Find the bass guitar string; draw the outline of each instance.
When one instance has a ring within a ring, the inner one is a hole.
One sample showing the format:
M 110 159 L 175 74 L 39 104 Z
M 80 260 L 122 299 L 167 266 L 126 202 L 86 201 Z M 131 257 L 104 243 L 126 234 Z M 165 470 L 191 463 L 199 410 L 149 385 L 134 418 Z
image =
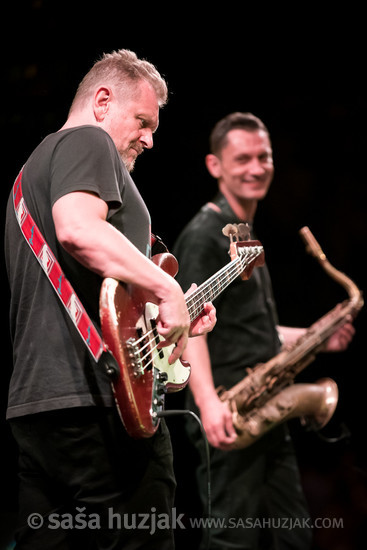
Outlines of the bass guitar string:
M 213 285 L 211 278 L 202 286 L 198 287 L 193 293 L 188 296 L 187 303 L 191 321 L 195 319 L 196 309 L 200 308 L 204 302 L 215 299 L 219 294 L 223 290 L 247 267 L 261 254 L 261 251 L 255 251 L 242 256 L 241 258 L 237 258 L 223 268 L 222 278 L 220 281 L 217 273 L 215 276 L 215 284 Z M 238 262 L 242 266 L 238 269 Z
M 249 252 L 245 257 L 242 253 L 242 258 L 237 258 L 231 262 L 211 278 L 205 283 L 197 288 L 193 293 L 188 296 L 187 301 L 187 305 L 191 320 L 196 319 L 191 317 L 192 313 L 201 305 L 212 298 L 213 300 L 219 293 L 219 292 L 228 286 L 232 280 L 248 266 L 256 257 L 260 255 L 261 251 L 255 253 L 252 252 L 252 256 L 248 260 Z M 146 338 L 153 334 L 154 328 L 145 333 L 138 339 L 134 343 L 139 346 Z M 224 286 L 222 282 L 218 282 L 219 277 L 222 277 L 226 285 Z M 241 263 L 241 267 L 239 270 L 237 263 Z M 214 286 L 212 280 L 217 280 Z M 227 274 L 224 280 L 223 274 Z M 213 299 L 212 294 L 216 294 Z M 229 273 L 230 278 L 226 277 Z M 221 272 L 221 276 L 217 274 Z M 145 346 L 141 348 L 144 349 Z
M 262 248 L 253 246 L 251 251 L 246 250 L 246 254 L 241 251 L 241 257 L 238 257 L 222 269 L 221 275 L 216 274 L 207 281 L 204 285 L 197 288 L 188 298 L 187 302 L 194 300 L 198 297 L 198 299 L 188 307 L 191 321 L 195 319 L 197 315 L 191 317 L 192 313 L 200 309 L 203 304 L 207 301 L 207 298 L 212 299 L 213 290 L 220 291 L 225 289 L 236 276 L 237 276 L 262 253 Z M 146 354 L 139 358 L 139 362 L 143 363 L 151 356 L 150 360 L 141 368 L 144 372 L 155 360 L 159 356 L 159 351 L 152 356 L 150 355 L 156 351 L 159 345 L 156 341 L 155 328 L 148 331 L 134 343 L 134 347 L 138 350 L 139 354 L 147 348 L 149 349 Z M 224 272 L 226 276 L 225 284 L 217 282 L 220 276 L 223 278 Z M 216 279 L 216 283 L 214 286 L 210 280 Z M 139 345 L 145 340 L 143 347 Z M 242 265 L 238 270 L 238 263 Z M 150 347 L 153 342 L 154 346 Z M 219 294 L 215 294 L 215 297 Z M 229 273 L 230 277 L 227 276 Z

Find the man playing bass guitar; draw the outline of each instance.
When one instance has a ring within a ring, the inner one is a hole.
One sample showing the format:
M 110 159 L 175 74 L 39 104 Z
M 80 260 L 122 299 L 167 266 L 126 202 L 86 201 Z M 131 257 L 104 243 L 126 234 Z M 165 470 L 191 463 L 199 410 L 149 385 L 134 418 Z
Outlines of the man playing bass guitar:
M 20 492 L 19 522 L 16 536 L 17 548 L 84 548 L 173 548 L 172 529 L 149 530 L 121 528 L 122 517 L 130 523 L 136 514 L 166 514 L 168 524 L 171 517 L 175 484 L 169 434 L 163 421 L 152 437 L 136 441 L 127 434 L 117 413 L 109 379 L 103 366 L 95 363 L 30 248 L 33 232 L 27 243 L 21 234 L 11 198 L 7 209 L 5 253 L 11 291 L 10 321 L 14 350 L 14 367 L 10 385 L 7 416 L 19 448 Z M 138 155 L 153 146 L 153 135 L 158 126 L 159 109 L 167 100 L 166 83 L 152 64 L 138 58 L 132 51 L 122 50 L 103 56 L 91 69 L 79 85 L 66 122 L 60 130 L 44 139 L 24 165 L 21 178 L 24 200 L 28 210 L 52 252 L 42 259 L 43 263 L 58 261 L 95 326 L 99 324 L 99 294 L 102 280 L 108 277 L 147 289 L 154 295 L 158 309 L 157 330 L 162 340 L 161 347 L 174 344 L 169 360 L 173 362 L 181 357 L 189 336 L 211 330 L 215 322 L 215 310 L 211 304 L 206 304 L 202 314 L 191 326 L 184 295 L 178 283 L 171 276 L 150 260 L 150 217 L 146 205 L 129 174 Z M 75 520 L 76 514 L 83 513 L 86 520 L 98 521 L 100 528 L 70 529 L 50 529 L 50 513 L 61 519 L 66 513 Z M 119 521 L 109 522 L 111 512 Z M 36 529 L 32 518 L 40 519 Z M 79 314 L 74 302 L 73 315 Z

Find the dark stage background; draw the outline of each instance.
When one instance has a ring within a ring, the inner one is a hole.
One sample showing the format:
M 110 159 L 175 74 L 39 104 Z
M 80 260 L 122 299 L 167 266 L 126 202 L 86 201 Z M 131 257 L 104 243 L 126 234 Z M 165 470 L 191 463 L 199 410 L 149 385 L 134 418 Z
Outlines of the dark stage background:
M 18 171 L 40 139 L 62 126 L 79 80 L 103 52 L 126 47 L 153 62 L 168 81 L 171 99 L 161 114 L 161 125 L 155 137 L 155 147 L 140 158 L 133 175 L 152 213 L 152 228 L 171 248 L 179 231 L 201 205 L 215 193 L 215 183 L 206 172 L 204 164 L 209 132 L 218 119 L 234 110 L 251 111 L 263 119 L 272 134 L 276 173 L 269 195 L 259 207 L 256 226 L 271 271 L 281 324 L 308 326 L 346 297 L 345 291 L 322 271 L 319 265 L 305 252 L 297 231 L 305 224 L 311 228 L 333 265 L 348 274 L 362 290 L 366 288 L 366 178 L 365 174 L 367 98 L 364 80 L 366 45 L 361 13 L 353 9 L 321 13 L 300 7 L 295 12 L 255 13 L 245 4 L 241 9 L 229 6 L 199 15 L 187 5 L 154 13 L 141 6 L 127 10 L 118 3 L 98 4 L 40 1 L 14 2 L 3 17 L 1 95 L 2 174 L 1 205 L 3 216 L 7 197 Z M 312 518 L 343 518 L 343 529 L 315 529 L 314 550 L 361 550 L 366 548 L 367 499 L 365 435 L 366 361 L 363 350 L 366 336 L 366 315 L 363 309 L 356 321 L 357 336 L 346 353 L 321 356 L 299 378 L 311 382 L 325 375 L 335 378 L 341 392 L 337 411 L 324 434 L 335 437 L 345 425 L 350 435 L 337 443 L 329 444 L 300 428 L 298 420 L 290 422 Z M 193 518 L 199 511 L 191 470 L 197 457 L 184 438 L 181 419 L 170 420 L 178 482 L 177 508 Z M 2 419 L 1 518 L 1 548 L 6 548 L 16 508 L 16 452 L 6 424 Z M 8 294 L 5 268 L 2 260 L 3 318 L 1 385 L 1 418 L 5 416 L 7 384 L 11 369 L 11 355 L 8 331 Z M 197 533 L 179 530 L 177 548 L 195 547 Z M 182 393 L 167 401 L 169 407 L 182 407 Z

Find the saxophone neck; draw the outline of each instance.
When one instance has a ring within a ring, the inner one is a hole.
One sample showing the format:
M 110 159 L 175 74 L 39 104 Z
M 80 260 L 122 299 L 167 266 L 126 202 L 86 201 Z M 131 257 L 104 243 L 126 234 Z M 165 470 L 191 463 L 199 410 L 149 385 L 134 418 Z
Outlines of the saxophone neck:
M 316 258 L 328 275 L 345 288 L 349 296 L 350 300 L 351 309 L 353 309 L 353 314 L 357 314 L 363 305 L 362 293 L 352 279 L 342 272 L 334 267 L 328 260 L 320 245 L 308 227 L 304 226 L 299 232 L 306 246 L 306 251 Z

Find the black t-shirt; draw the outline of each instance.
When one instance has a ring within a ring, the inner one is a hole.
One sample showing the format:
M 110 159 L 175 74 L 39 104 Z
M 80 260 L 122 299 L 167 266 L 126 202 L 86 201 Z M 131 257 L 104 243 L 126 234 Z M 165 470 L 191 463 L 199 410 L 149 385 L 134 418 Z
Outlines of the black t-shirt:
M 277 315 L 272 293 L 271 283 L 267 266 L 255 268 L 249 280 L 245 281 L 238 277 L 226 288 L 214 302 L 217 312 L 217 322 L 213 331 L 208 334 L 208 343 L 211 359 L 214 382 L 216 386 L 223 385 L 228 388 L 242 379 L 246 373 L 246 368 L 269 359 L 278 353 L 280 343 L 276 327 Z M 220 210 L 219 212 L 207 205 L 203 207 L 184 229 L 177 240 L 173 251 L 179 263 L 179 270 L 176 278 L 185 292 L 193 281 L 199 285 L 205 281 L 229 262 L 229 239 L 222 234 L 222 229 L 227 223 L 240 223 L 222 194 L 217 196 L 214 202 Z
M 10 384 L 7 417 L 11 418 L 49 410 L 81 406 L 100 405 L 113 406 L 113 398 L 110 383 L 102 365 L 95 363 L 29 246 L 22 235 L 14 211 L 11 192 L 8 203 L 5 233 L 5 257 L 11 291 L 10 324 L 13 347 L 13 372 Z M 94 192 L 108 204 L 108 221 L 120 231 L 143 253 L 150 256 L 150 215 L 111 138 L 106 132 L 96 126 L 82 126 L 58 132 L 47 137 L 34 151 L 23 168 L 22 185 L 25 202 L 34 220 L 97 328 L 99 320 L 98 307 L 101 277 L 85 268 L 65 251 L 57 241 L 51 212 L 53 204 L 63 195 L 77 191 Z

